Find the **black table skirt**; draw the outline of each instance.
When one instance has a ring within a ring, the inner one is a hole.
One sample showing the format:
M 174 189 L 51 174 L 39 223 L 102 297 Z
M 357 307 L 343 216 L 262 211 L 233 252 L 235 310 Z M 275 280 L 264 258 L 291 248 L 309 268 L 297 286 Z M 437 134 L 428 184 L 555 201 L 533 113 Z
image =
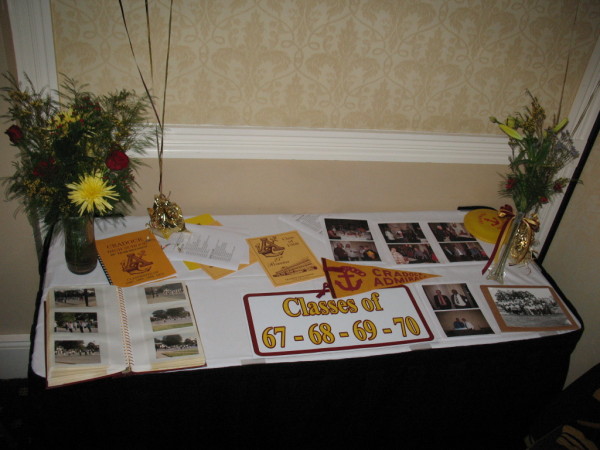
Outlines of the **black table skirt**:
M 434 444 L 447 448 L 519 448 L 505 445 L 523 440 L 532 420 L 563 387 L 571 354 L 580 332 L 516 342 L 439 350 L 426 350 L 394 355 L 331 361 L 257 365 L 230 368 L 122 377 L 45 390 L 39 377 L 32 380 L 40 434 L 49 442 L 62 436 L 65 430 L 72 439 L 87 439 L 107 445 L 122 443 L 154 445 L 158 443 L 209 442 L 254 448 L 268 444 L 297 448 L 328 446 L 385 445 L 394 448 L 431 448 Z M 466 444 L 445 447 L 454 440 Z

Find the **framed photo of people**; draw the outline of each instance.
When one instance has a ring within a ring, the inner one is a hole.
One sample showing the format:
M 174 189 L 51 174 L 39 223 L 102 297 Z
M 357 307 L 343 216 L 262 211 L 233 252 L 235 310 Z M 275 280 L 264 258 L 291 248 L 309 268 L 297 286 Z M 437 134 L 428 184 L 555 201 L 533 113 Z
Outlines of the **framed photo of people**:
M 501 330 L 510 332 L 517 331 L 545 331 L 578 329 L 579 325 L 554 289 L 549 286 L 524 286 L 516 285 L 510 286 L 482 285 L 481 290 L 488 303 Z

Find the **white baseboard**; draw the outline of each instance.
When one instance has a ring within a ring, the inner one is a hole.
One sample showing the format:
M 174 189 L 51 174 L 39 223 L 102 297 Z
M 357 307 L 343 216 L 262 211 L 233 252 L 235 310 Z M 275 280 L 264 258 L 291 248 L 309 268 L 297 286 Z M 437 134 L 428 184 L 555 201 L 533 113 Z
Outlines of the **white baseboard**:
M 30 344 L 30 336 L 26 334 L 18 335 L 0 335 L 0 379 L 28 378 L 28 367 Z

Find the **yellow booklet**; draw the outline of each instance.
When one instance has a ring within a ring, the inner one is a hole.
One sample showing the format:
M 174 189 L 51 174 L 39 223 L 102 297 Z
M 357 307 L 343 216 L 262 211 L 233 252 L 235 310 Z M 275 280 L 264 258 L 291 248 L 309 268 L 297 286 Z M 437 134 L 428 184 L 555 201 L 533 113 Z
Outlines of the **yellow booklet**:
M 140 373 L 164 371 L 204 366 L 206 361 L 196 321 L 186 286 L 183 282 L 171 282 L 126 288 L 104 285 L 66 286 L 51 288 L 45 302 L 46 381 L 49 388 L 99 378 Z
M 297 231 L 291 231 L 286 233 L 246 239 L 251 249 L 274 285 L 279 286 L 305 281 L 317 278 L 324 277 L 323 268 Z
M 96 240 L 96 245 L 99 261 L 107 277 L 110 284 L 122 287 L 128 287 L 145 283 L 158 281 L 174 277 L 176 275 L 176 271 L 167 257 L 153 233 L 146 229 L 103 239 Z

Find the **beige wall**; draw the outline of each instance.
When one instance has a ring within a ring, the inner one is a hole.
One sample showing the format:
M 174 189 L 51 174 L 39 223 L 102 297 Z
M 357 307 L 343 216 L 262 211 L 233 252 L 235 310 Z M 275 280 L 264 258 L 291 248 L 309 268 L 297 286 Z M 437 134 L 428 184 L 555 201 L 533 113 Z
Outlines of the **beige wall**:
M 354 1 L 240 0 L 182 0 L 174 2 L 166 123 L 189 124 L 396 130 L 460 133 L 497 133 L 497 129 L 487 120 L 490 115 L 501 117 L 525 105 L 524 89 L 529 88 L 551 112 L 558 108 L 568 55 L 570 59 L 563 111 L 568 111 L 600 30 L 600 5 L 597 0 L 503 0 L 481 1 L 443 0 L 358 0 Z M 126 86 L 143 91 L 125 32 L 120 11 L 114 0 L 52 0 L 57 69 L 101 92 Z M 150 73 L 144 2 L 123 1 L 130 33 L 142 74 L 161 100 L 168 32 L 168 2 L 149 1 L 154 77 Z
M 14 216 L 19 204 L 15 202 L 8 202 L 2 201 L 0 212 L 0 284 L 2 291 L 0 298 L 0 334 L 29 334 L 34 312 L 34 301 L 38 287 L 38 272 L 36 251 L 31 228 L 25 215 L 21 214 Z M 12 43 L 4 31 L 8 28 L 5 11 L 2 9 L 0 16 L 0 26 L 2 30 L 0 34 L 0 72 L 4 73 L 8 70 L 14 68 L 14 61 L 12 57 Z M 14 147 L 10 146 L 7 138 L 3 133 L 0 137 L 0 176 L 6 176 L 11 174 L 11 164 L 17 153 Z M 8 109 L 4 101 L 0 101 L 0 114 L 6 114 Z M 0 8 L 6 5 L 0 2 Z
M 585 332 L 572 357 L 570 370 L 567 382 L 571 382 L 595 364 L 600 363 L 600 327 L 598 323 L 600 316 L 600 303 L 598 295 L 600 291 L 600 278 L 598 274 L 598 260 L 600 253 L 600 140 L 598 140 L 592 150 L 582 174 L 583 183 L 577 186 L 555 237 L 545 259 L 544 266 L 574 305 L 582 317 L 585 325 Z
M 453 209 L 462 205 L 497 205 L 497 184 L 488 182 L 504 167 L 485 165 L 327 161 L 212 160 L 194 160 L 166 159 L 164 163 L 164 178 L 165 194 L 172 193 L 171 199 L 179 204 L 186 214 L 194 215 L 203 213 L 222 214 L 311 213 L 338 212 L 401 211 L 437 209 Z M 141 188 L 136 196 L 140 203 L 136 210 L 138 214 L 145 214 L 145 208 L 150 207 L 154 196 L 158 191 L 157 163 L 148 161 L 151 166 L 140 171 Z
M 488 115 L 504 116 L 524 105 L 523 89 L 530 88 L 551 111 L 557 107 L 567 58 L 571 54 L 563 111 L 568 111 L 600 30 L 600 5 L 597 0 L 527 1 L 514 0 L 468 3 L 456 0 L 338 1 L 246 0 L 234 1 L 183 0 L 175 2 L 172 60 L 170 66 L 167 123 L 356 129 L 487 134 L 498 132 L 488 123 Z M 307 213 L 400 210 L 453 209 L 460 205 L 477 204 L 497 206 L 505 202 L 497 197 L 498 174 L 507 168 L 493 165 L 322 161 L 166 159 L 164 189 L 189 214 Z M 57 68 L 100 92 L 126 87 L 142 90 L 116 4 L 113 0 L 52 0 Z M 583 198 L 594 198 L 594 178 L 598 177 L 598 163 L 591 163 L 584 174 L 587 183 L 577 188 L 575 205 L 568 212 L 547 260 L 551 272 L 586 320 L 587 332 L 575 355 L 571 378 L 600 359 L 591 341 L 599 331 L 593 322 L 599 311 L 593 297 L 598 278 L 591 272 L 598 246 L 598 210 L 583 204 Z M 29 333 L 37 284 L 35 251 L 29 226 L 23 215 L 13 216 L 17 204 L 5 203 L 0 213 L 2 251 L 0 277 L 4 292 L 0 299 L 0 335 Z M 144 214 L 158 190 L 157 161 L 149 159 L 139 174 L 136 214 Z M 142 2 L 124 2 L 142 68 L 148 78 Z M 164 55 L 166 2 L 152 2 L 155 55 Z M 0 139 L 0 176 L 8 175 L 14 152 L 6 139 Z M 572 236 L 581 234 L 579 218 L 588 220 L 586 240 L 574 246 Z M 10 67 L 6 52 L 2 52 L 2 72 Z M 572 28 L 576 2 L 580 4 L 577 26 Z M 160 93 L 160 78 L 157 74 L 155 88 Z M 158 58 L 156 74 L 163 72 Z

